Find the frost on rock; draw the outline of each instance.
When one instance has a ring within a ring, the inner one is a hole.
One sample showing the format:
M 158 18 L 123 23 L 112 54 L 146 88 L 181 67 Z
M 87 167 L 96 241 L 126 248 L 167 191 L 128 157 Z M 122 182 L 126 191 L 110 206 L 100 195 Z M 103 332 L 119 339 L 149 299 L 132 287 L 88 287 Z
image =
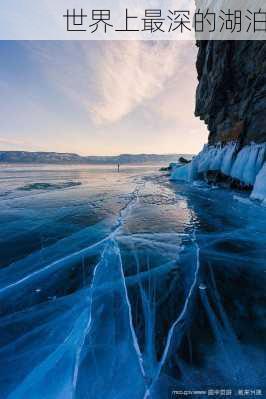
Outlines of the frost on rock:
M 204 174 L 211 171 L 214 172 L 219 172 L 238 181 L 243 184 L 250 186 L 255 186 L 251 198 L 263 200 L 266 198 L 265 183 L 264 183 L 266 175 L 264 163 L 266 152 L 266 143 L 260 144 L 251 143 L 250 145 L 245 146 L 237 153 L 237 143 L 232 142 L 224 146 L 220 145 L 214 146 L 205 145 L 200 153 L 194 158 L 190 164 L 183 166 L 176 166 L 173 170 L 171 177 L 171 180 L 177 180 L 189 182 L 196 180 L 201 179 Z M 262 190 L 257 196 L 257 189 L 258 190 Z

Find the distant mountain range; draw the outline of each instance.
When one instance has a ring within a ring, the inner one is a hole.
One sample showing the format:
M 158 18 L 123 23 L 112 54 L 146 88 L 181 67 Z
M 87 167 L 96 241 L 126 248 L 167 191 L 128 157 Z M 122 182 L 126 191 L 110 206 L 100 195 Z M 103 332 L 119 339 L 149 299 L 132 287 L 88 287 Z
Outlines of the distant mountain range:
M 177 162 L 180 156 L 191 159 L 192 155 L 186 154 L 166 154 L 162 155 L 156 154 L 123 154 L 116 156 L 81 156 L 77 154 L 71 153 L 43 152 L 12 151 L 0 151 L 0 163 L 39 163 L 62 164 L 115 164 L 119 163 L 124 164 L 142 164 L 163 163 L 165 164 L 173 162 Z

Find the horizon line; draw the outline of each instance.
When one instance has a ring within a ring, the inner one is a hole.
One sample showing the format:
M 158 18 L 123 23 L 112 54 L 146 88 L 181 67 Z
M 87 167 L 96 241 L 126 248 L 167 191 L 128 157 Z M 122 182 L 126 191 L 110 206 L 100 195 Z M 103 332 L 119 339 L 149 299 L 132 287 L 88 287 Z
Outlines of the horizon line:
M 132 153 L 126 153 L 128 152 L 117 154 L 113 154 L 105 155 L 107 154 L 82 155 L 78 153 L 72 152 L 66 152 L 43 150 L 35 150 L 37 151 L 31 150 L 1 150 L 0 148 L 0 153 L 17 153 L 41 153 L 62 154 L 75 155 L 81 157 L 116 157 L 128 155 L 129 156 L 147 155 L 152 156 L 152 155 L 159 156 L 165 156 L 186 155 L 195 155 L 195 153 L 191 152 L 192 153 L 187 152 L 161 153 L 148 153 L 144 152 Z

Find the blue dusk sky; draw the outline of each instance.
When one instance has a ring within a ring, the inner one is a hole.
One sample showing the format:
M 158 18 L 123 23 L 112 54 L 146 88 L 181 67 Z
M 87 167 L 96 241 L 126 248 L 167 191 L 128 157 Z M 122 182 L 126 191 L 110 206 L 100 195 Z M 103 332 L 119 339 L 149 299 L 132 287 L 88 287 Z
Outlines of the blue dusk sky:
M 74 152 L 85 155 L 110 155 L 122 153 L 197 153 L 207 139 L 207 130 L 202 121 L 194 117 L 195 95 L 197 80 L 195 65 L 197 49 L 194 42 L 178 41 L 174 42 L 114 41 L 32 41 L 24 42 L 0 41 L 0 87 L 1 93 L 0 150 L 17 150 Z

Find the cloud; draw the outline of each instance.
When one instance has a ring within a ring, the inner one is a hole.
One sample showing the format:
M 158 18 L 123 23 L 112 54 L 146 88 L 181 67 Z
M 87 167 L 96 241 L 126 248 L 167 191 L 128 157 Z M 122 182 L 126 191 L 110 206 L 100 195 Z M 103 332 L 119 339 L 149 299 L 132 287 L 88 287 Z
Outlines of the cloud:
M 87 110 L 91 100 L 94 98 L 94 93 L 97 83 L 94 77 L 94 72 L 97 68 L 98 63 L 97 58 L 97 47 L 94 42 L 80 41 L 37 41 L 33 42 L 25 42 L 24 46 L 31 55 L 32 59 L 37 65 L 37 70 L 43 74 L 51 91 L 53 87 L 65 97 L 76 103 L 79 106 Z
M 22 139 L 8 138 L 0 137 L 0 145 L 2 148 L 2 150 L 16 150 L 16 149 L 20 150 L 23 148 L 31 148 L 31 144 L 27 141 Z
M 29 144 L 26 141 L 17 139 L 8 139 L 0 137 L 0 144 L 16 146 L 16 145 L 27 144 Z
M 184 61 L 184 53 L 192 43 L 178 41 L 103 41 L 101 42 L 76 42 L 35 43 L 30 46 L 37 61 L 41 63 L 42 68 L 48 78 L 49 82 L 53 82 L 67 97 L 85 109 L 92 123 L 98 127 L 114 124 L 128 115 L 138 107 L 155 98 L 164 92 L 169 81 L 174 81 Z
M 179 52 L 178 69 L 170 80 L 165 83 L 163 91 L 150 102 L 150 110 L 158 114 L 161 119 L 165 122 L 174 122 L 178 126 L 183 125 L 192 120 L 194 115 L 195 101 L 195 94 L 197 83 L 197 79 L 195 71 L 193 67 L 196 61 L 196 51 L 195 46 L 188 45 L 183 48 L 183 53 Z
M 158 139 L 157 151 L 163 150 L 168 153 L 174 147 L 170 143 L 170 136 L 180 149 L 199 149 L 207 134 L 206 127 L 194 115 L 194 100 L 197 81 L 195 68 L 196 48 L 194 42 L 176 41 L 81 41 L 69 42 L 37 42 L 26 44 L 37 66 L 38 73 L 43 75 L 47 90 L 53 99 L 53 106 L 57 107 L 56 103 L 67 105 L 68 113 L 65 117 L 74 121 L 75 138 L 78 137 L 78 120 L 82 119 L 82 137 L 90 148 L 97 145 L 97 153 L 110 151 L 114 146 L 113 152 L 130 151 L 137 146 L 139 150 L 145 145 L 145 140 L 151 151 Z M 67 123 L 64 132 L 68 129 Z
M 89 110 L 92 118 L 97 125 L 107 124 L 117 122 L 147 101 L 154 98 L 164 91 L 166 83 L 174 77 L 181 62 L 179 55 L 185 45 L 180 42 L 169 42 L 121 41 L 119 42 L 109 42 L 104 44 L 104 49 L 103 56 L 97 71 L 97 81 L 98 99 L 91 106 Z

